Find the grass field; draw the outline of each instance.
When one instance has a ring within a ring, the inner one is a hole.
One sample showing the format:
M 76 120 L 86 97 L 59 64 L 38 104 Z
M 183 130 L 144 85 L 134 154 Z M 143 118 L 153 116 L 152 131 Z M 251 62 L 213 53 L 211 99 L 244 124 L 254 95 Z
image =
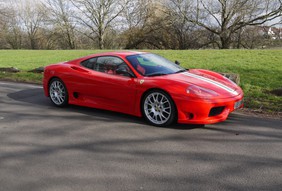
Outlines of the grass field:
M 277 88 L 282 88 L 282 50 L 154 50 L 150 51 L 161 55 L 173 61 L 178 60 L 184 68 L 200 68 L 207 69 L 219 72 L 236 73 L 240 75 L 241 83 L 240 85 L 243 89 L 245 93 L 245 106 L 254 109 L 262 109 L 266 111 L 278 112 L 282 112 L 282 98 L 268 93 L 270 91 Z M 10 79 L 18 81 L 26 81 L 30 82 L 41 83 L 42 75 L 38 74 L 28 73 L 27 71 L 37 67 L 44 66 L 62 61 L 70 60 L 75 58 L 102 51 L 94 50 L 12 50 L 0 50 L 0 67 L 15 67 L 23 71 L 16 74 L 0 73 L 0 79 Z

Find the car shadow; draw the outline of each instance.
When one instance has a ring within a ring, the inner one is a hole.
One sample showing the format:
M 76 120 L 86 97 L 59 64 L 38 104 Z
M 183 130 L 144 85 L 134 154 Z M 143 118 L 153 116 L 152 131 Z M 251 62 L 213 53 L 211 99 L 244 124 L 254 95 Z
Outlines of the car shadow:
M 116 112 L 93 108 L 83 107 L 82 106 L 70 105 L 64 108 L 59 108 L 53 105 L 50 100 L 46 97 L 44 95 L 43 89 L 41 88 L 34 88 L 32 89 L 27 89 L 11 93 L 7 95 L 10 98 L 16 101 L 26 103 L 37 106 L 47 107 L 50 109 L 67 111 L 68 112 L 75 112 L 86 115 L 91 116 L 99 117 L 107 119 L 110 121 L 112 120 L 117 121 L 121 121 L 140 124 L 150 126 L 143 118 Z M 152 126 L 150 127 L 161 128 L 181 130 L 191 130 L 197 128 L 201 128 L 205 126 L 203 125 L 197 125 L 177 124 L 177 123 L 167 127 L 162 127 Z
M 44 95 L 43 89 L 41 88 L 35 88 L 33 89 L 29 89 L 18 91 L 13 93 L 7 94 L 8 97 L 14 100 L 21 102 L 23 102 L 35 105 L 44 106 L 50 106 L 50 103 L 48 99 Z

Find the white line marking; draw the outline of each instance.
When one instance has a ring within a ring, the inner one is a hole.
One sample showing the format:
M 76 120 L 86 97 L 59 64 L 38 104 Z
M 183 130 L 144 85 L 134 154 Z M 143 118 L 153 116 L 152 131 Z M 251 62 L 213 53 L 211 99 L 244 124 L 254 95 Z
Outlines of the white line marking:
M 201 80 L 212 84 L 225 90 L 234 95 L 238 95 L 238 92 L 237 92 L 231 88 L 223 84 L 221 84 L 221 83 L 205 77 L 190 73 L 186 72 L 184 73 L 183 74 L 190 77 L 196 78 Z

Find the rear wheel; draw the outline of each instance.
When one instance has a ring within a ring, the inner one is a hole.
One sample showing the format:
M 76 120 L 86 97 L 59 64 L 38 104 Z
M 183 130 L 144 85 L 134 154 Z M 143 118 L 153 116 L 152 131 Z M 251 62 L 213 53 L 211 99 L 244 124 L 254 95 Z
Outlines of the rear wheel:
M 166 93 L 162 91 L 158 90 L 154 90 L 149 92 L 144 96 L 144 98 L 142 102 L 142 111 L 143 115 L 148 122 L 156 126 L 167 126 L 171 124 L 175 121 L 176 117 L 176 108 L 174 103 L 170 96 Z
M 55 78 L 51 80 L 49 87 L 49 91 L 50 99 L 52 102 L 54 104 L 59 107 L 62 107 L 67 105 L 68 103 L 68 93 L 65 85 L 62 80 L 58 79 L 59 78 Z

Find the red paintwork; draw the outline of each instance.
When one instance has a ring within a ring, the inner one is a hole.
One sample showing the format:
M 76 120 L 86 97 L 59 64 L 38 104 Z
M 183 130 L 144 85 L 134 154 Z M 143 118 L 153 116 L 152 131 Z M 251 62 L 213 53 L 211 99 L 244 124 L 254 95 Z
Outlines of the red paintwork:
M 160 89 L 168 93 L 172 98 L 177 108 L 178 122 L 190 124 L 206 124 L 215 123 L 226 120 L 230 112 L 234 110 L 234 103 L 243 99 L 243 93 L 240 87 L 232 83 L 221 75 L 212 71 L 197 69 L 188 70 L 190 73 L 205 77 L 221 83 L 236 90 L 239 94 L 235 96 L 230 93 L 211 84 L 185 75 L 181 73 L 162 76 L 146 77 L 139 74 L 130 64 L 126 59 L 126 56 L 137 54 L 140 52 L 113 52 L 91 55 L 71 61 L 59 63 L 45 67 L 43 83 L 45 95 L 49 97 L 48 88 L 48 84 L 53 77 L 60 78 L 66 85 L 69 95 L 69 104 L 72 104 L 109 110 L 133 115 L 141 117 L 140 103 L 145 92 L 152 89 Z M 136 78 L 132 78 L 104 73 L 91 70 L 80 65 L 81 61 L 97 56 L 117 56 L 124 60 L 126 64 L 130 67 L 136 76 Z M 193 84 L 216 91 L 220 95 L 214 98 L 203 98 L 187 95 L 186 88 Z M 224 112 L 216 116 L 208 117 L 211 108 L 218 106 L 225 106 Z M 74 92 L 78 92 L 80 96 L 76 99 L 73 95 Z M 141 79 L 145 81 L 140 83 Z M 194 116 L 190 119 L 192 113 Z

